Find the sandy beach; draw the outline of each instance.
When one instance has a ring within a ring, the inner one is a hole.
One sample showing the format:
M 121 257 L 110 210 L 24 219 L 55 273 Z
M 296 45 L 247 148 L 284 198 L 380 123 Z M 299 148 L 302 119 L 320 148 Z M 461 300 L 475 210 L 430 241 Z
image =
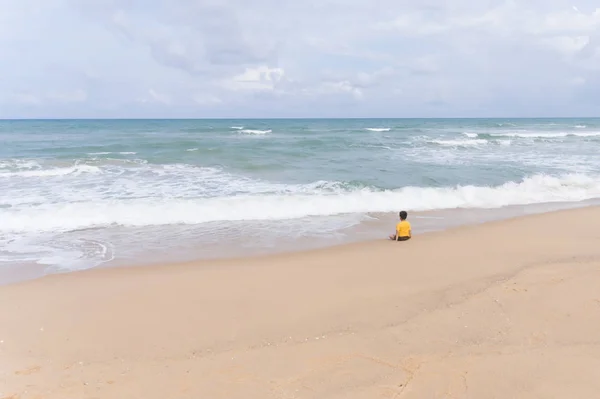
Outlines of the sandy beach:
M 101 269 L 52 276 L 0 287 L 0 399 L 136 398 L 462 398 L 593 398 L 600 390 L 600 208 L 592 207 L 532 216 L 426 234 L 404 243 L 377 241 L 284 255 L 143 267 Z

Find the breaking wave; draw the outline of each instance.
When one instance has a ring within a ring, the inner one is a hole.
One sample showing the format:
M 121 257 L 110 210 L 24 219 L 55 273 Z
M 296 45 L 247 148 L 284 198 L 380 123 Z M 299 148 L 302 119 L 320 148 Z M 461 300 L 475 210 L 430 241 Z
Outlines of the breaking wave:
M 270 129 L 266 130 L 250 129 L 244 129 L 239 131 L 242 132 L 240 133 L 255 135 L 262 135 L 267 134 L 272 132 L 272 130 Z
M 241 221 L 284 220 L 317 216 L 396 211 L 401 208 L 418 211 L 459 208 L 497 208 L 506 206 L 569 201 L 580 201 L 600 197 L 600 177 L 577 174 L 558 176 L 534 175 L 518 182 L 509 182 L 498 186 L 412 187 L 403 187 L 392 191 L 337 182 L 318 182 L 300 185 L 273 184 L 239 178 L 210 169 L 200 184 L 225 190 L 214 196 L 199 197 L 189 193 L 202 190 L 188 187 L 195 179 L 190 179 L 162 195 L 147 196 L 154 191 L 144 191 L 140 185 L 138 194 L 125 198 L 122 194 L 112 198 L 96 198 L 88 195 L 69 202 L 21 204 L 17 207 L 0 208 L 1 232 L 50 232 L 110 226 L 150 226 L 176 224 L 197 224 L 220 221 Z M 72 173 L 74 169 L 64 168 L 59 173 Z M 58 170 L 46 171 L 46 177 L 56 174 Z M 246 192 L 230 195 L 242 187 Z M 173 195 L 176 188 L 180 192 L 178 197 Z M 127 190 L 135 190 L 136 186 L 128 186 Z
M 495 138 L 499 137 L 518 138 L 554 138 L 577 137 L 600 137 L 600 132 L 596 131 L 597 132 L 530 132 L 525 131 L 521 132 L 501 132 L 479 133 L 463 132 L 464 135 L 470 138 L 481 138 L 490 137 Z
M 366 128 L 365 130 L 373 132 L 387 132 L 391 130 L 391 128 Z

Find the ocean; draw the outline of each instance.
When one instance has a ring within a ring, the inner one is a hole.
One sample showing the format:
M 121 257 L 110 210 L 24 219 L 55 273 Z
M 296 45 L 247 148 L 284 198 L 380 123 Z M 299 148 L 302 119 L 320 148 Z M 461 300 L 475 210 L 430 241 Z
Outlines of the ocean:
M 398 119 L 263 120 L 95 120 L 0 121 L 0 282 L 16 275 L 29 276 L 115 265 L 167 262 L 313 248 L 341 243 L 387 237 L 392 232 L 398 210 L 408 210 L 415 234 L 456 225 L 587 204 L 600 198 L 600 119 Z

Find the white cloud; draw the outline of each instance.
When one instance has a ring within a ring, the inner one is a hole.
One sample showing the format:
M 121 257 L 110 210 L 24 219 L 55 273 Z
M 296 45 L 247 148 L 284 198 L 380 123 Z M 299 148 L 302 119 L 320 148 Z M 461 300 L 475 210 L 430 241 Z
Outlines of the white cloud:
M 288 0 L 154 0 L 142 3 L 131 0 L 3 0 L 0 16 L 0 118 L 54 114 L 58 117 L 99 116 L 201 116 L 279 116 L 283 115 L 304 116 L 421 116 L 538 115 L 541 110 L 559 110 L 564 114 L 584 114 L 600 103 L 600 80 L 600 9 L 594 0 L 581 0 L 575 5 L 565 0 L 485 0 L 423 1 L 395 0 L 307 0 L 299 3 Z M 555 94 L 550 99 L 539 87 Z
M 511 1 L 507 1 L 497 6 L 481 12 L 459 12 L 430 13 L 419 10 L 403 13 L 391 20 L 375 24 L 375 28 L 383 30 L 391 30 L 413 37 L 444 34 L 455 31 L 476 31 L 502 35 L 511 34 L 541 35 L 588 34 L 595 32 L 600 26 L 600 8 L 586 14 L 576 10 L 568 8 L 543 12 L 537 9 L 528 8 Z
M 169 96 L 165 94 L 159 93 L 155 90 L 153 89 L 149 89 L 148 92 L 149 97 L 144 98 L 143 102 L 151 101 L 154 102 L 167 105 L 171 104 L 171 100 Z
M 219 98 L 215 96 L 209 94 L 197 93 L 192 96 L 192 99 L 197 105 L 202 106 L 210 106 L 219 105 L 223 103 L 223 101 Z
M 363 91 L 352 83 L 348 81 L 340 81 L 338 82 L 330 82 L 324 83 L 320 86 L 319 90 L 325 94 L 334 93 L 346 93 L 352 95 L 353 98 L 359 100 L 363 98 Z
M 12 96 L 12 100 L 20 104 L 37 106 L 46 103 L 60 103 L 64 104 L 85 102 L 87 99 L 87 93 L 82 90 L 75 90 L 73 91 L 60 91 L 45 93 L 36 93 L 26 92 L 18 93 Z
M 589 36 L 577 36 L 573 37 L 569 36 L 553 36 L 555 37 L 545 38 L 540 40 L 540 44 L 541 43 L 565 55 L 572 55 L 577 53 L 584 49 L 588 45 L 589 41 Z
M 261 66 L 253 68 L 248 68 L 242 73 L 223 81 L 222 86 L 228 89 L 235 91 L 242 90 L 265 91 L 271 91 L 275 89 L 277 84 L 283 79 L 285 73 L 283 69 L 279 68 L 270 68 L 267 66 Z

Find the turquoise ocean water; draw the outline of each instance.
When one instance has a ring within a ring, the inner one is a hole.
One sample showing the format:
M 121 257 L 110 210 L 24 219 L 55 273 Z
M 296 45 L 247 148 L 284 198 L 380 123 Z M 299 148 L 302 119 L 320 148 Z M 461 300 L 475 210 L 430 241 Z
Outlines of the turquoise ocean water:
M 84 269 L 104 264 L 180 260 L 318 246 L 388 235 L 395 213 L 403 208 L 412 214 L 416 231 L 442 227 L 448 218 L 465 220 L 526 206 L 577 205 L 600 197 L 600 119 L 402 119 L 342 119 L 338 120 L 110 120 L 0 121 L 0 271 L 33 270 L 42 273 Z

